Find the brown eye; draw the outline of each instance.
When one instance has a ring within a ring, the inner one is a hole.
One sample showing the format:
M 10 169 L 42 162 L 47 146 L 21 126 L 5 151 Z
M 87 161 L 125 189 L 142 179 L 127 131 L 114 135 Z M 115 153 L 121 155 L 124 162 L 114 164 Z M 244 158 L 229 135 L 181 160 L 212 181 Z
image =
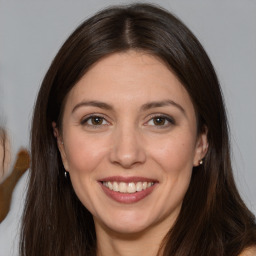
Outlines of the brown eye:
M 153 116 L 146 124 L 149 126 L 161 128 L 167 128 L 172 125 L 175 125 L 175 122 L 173 118 L 169 116 L 164 115 L 161 115 L 157 116 Z
M 95 116 L 97 115 L 93 116 L 90 116 L 87 118 L 81 121 L 81 125 L 89 126 L 94 127 L 100 127 L 106 125 L 108 125 L 108 123 L 103 117 L 99 116 Z
M 94 116 L 96 117 L 91 117 L 91 124 L 94 125 L 101 125 L 102 124 L 104 119 L 102 117 Z
M 166 118 L 162 117 L 156 117 L 152 119 L 154 120 L 153 121 L 154 125 L 159 126 L 165 125 L 166 121 Z

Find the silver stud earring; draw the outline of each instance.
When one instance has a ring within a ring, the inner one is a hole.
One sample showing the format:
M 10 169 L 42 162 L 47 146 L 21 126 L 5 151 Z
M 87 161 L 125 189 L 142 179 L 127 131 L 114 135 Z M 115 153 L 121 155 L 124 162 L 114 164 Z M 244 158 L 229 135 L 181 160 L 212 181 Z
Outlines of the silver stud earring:
M 64 173 L 65 178 L 68 178 L 68 172 L 66 170 Z
M 203 160 L 200 160 L 199 163 L 199 165 L 202 165 L 203 164 Z

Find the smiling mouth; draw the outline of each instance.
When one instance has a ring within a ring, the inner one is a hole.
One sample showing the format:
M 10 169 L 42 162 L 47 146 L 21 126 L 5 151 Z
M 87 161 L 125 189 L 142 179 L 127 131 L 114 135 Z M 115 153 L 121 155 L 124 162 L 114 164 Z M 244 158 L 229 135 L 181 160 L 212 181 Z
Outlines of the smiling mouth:
M 131 182 L 125 183 L 127 182 L 108 181 L 103 181 L 102 184 L 110 190 L 121 193 L 127 193 L 131 194 L 133 193 L 140 192 L 147 189 L 151 187 L 156 183 L 154 182 L 149 182 L 143 181 L 135 182 Z
M 129 204 L 136 203 L 142 200 L 150 195 L 154 191 L 157 186 L 159 182 L 150 178 L 133 176 L 133 177 L 112 176 L 110 177 L 106 177 L 103 179 L 99 180 L 99 184 L 100 184 L 105 194 L 110 198 L 119 203 L 125 204 Z

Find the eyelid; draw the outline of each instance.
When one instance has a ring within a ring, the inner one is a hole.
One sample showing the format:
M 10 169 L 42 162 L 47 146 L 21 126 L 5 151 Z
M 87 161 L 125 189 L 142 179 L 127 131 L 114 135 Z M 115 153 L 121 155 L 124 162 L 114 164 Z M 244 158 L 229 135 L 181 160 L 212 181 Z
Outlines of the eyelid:
M 111 124 L 107 117 L 105 115 L 98 113 L 91 113 L 87 115 L 86 115 L 81 118 L 80 123 L 81 125 L 85 125 L 98 128 L 99 127 L 101 126 L 105 126 Z M 90 119 L 95 117 L 99 117 L 105 120 L 108 124 L 95 125 L 87 124 L 88 120 L 90 120 Z M 96 127 L 97 125 L 98 127 Z
M 149 123 L 152 119 L 159 117 L 166 119 L 169 123 L 169 125 L 163 125 L 161 126 L 160 124 L 158 128 L 162 128 L 166 127 L 170 125 L 174 125 L 176 124 L 175 120 L 172 116 L 165 114 L 159 113 L 155 113 L 157 114 L 150 114 L 148 117 L 146 122 L 145 123 L 146 126 L 148 122 Z M 157 126 L 156 124 L 155 126 Z

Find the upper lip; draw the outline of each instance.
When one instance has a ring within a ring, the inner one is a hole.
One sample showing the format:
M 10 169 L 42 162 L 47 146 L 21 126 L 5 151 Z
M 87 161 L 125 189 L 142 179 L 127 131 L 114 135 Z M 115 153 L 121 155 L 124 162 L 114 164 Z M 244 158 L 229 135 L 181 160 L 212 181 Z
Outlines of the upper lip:
M 130 177 L 118 176 L 111 176 L 109 177 L 105 177 L 105 178 L 98 180 L 101 182 L 108 182 L 108 181 L 112 182 L 116 181 L 117 182 L 123 182 L 127 183 L 132 182 L 155 182 L 153 183 L 159 182 L 155 179 L 144 177 L 134 176 Z

